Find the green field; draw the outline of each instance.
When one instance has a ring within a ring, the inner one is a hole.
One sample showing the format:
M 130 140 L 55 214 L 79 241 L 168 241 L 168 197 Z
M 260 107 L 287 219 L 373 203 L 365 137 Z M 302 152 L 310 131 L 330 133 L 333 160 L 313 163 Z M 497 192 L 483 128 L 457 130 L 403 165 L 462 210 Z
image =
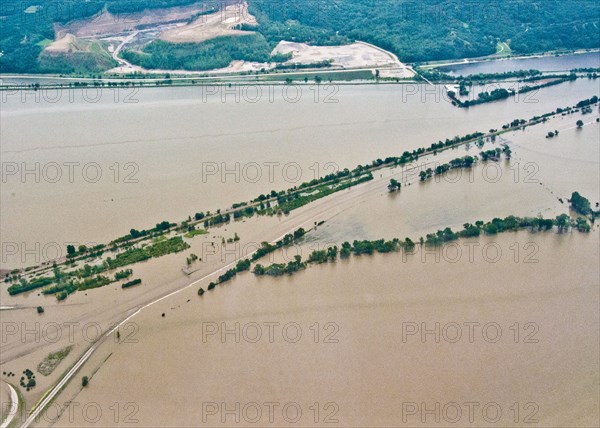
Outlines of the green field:
M 260 77 L 261 80 L 268 81 L 288 81 L 288 78 L 293 83 L 306 83 L 310 82 L 314 83 L 317 76 L 321 78 L 324 83 L 330 80 L 335 81 L 367 80 L 374 80 L 374 74 L 369 70 L 358 70 L 354 71 L 350 70 L 351 71 L 339 71 L 317 72 L 293 73 L 271 74 Z
M 186 233 L 185 236 L 187 238 L 192 238 L 196 236 L 208 234 L 208 231 L 204 229 L 196 229 Z

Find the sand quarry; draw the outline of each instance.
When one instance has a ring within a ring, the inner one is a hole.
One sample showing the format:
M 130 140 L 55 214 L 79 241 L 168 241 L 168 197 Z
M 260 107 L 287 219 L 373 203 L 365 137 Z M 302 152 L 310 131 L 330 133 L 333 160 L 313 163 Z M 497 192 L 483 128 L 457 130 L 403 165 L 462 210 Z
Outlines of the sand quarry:
M 193 71 L 173 70 L 147 70 L 118 58 L 118 52 L 133 45 L 140 47 L 139 37 L 142 33 L 172 43 L 199 43 L 219 37 L 253 34 L 253 32 L 238 29 L 243 25 L 258 25 L 256 18 L 250 14 L 246 2 L 232 2 L 216 12 L 210 13 L 209 5 L 194 5 L 161 9 L 151 9 L 138 13 L 122 15 L 114 15 L 106 11 L 91 18 L 73 21 L 65 25 L 56 25 L 55 30 L 55 41 L 45 48 L 46 52 L 59 53 L 89 50 L 88 40 L 100 40 L 117 42 L 118 47 L 112 46 L 108 49 L 121 65 L 108 71 L 111 73 L 129 73 L 133 71 L 153 74 L 169 72 L 185 75 L 197 73 Z M 303 43 L 281 41 L 275 48 L 272 53 L 292 54 L 292 58 L 284 65 L 303 64 L 311 64 L 327 61 L 331 61 L 331 67 L 320 71 L 347 69 L 378 68 L 382 78 L 412 78 L 415 74 L 413 70 L 399 61 L 397 56 L 376 46 L 362 42 L 358 42 L 342 46 L 313 46 Z M 260 63 L 241 61 L 235 61 L 226 68 L 208 71 L 208 74 L 220 74 L 252 72 L 264 69 L 269 70 L 275 67 L 276 63 Z
M 61 38 L 56 40 L 47 46 L 45 49 L 48 52 L 70 52 L 76 43 L 77 39 L 73 34 L 67 33 Z
M 90 50 L 91 41 L 86 40 L 77 38 L 77 37 L 70 33 L 66 33 L 62 38 L 56 40 L 47 46 L 45 49 L 46 52 L 55 53 L 87 52 Z
M 55 25 L 56 40 L 62 38 L 65 34 L 69 33 L 81 38 L 94 38 L 117 35 L 125 32 L 129 32 L 139 28 L 155 26 L 171 22 L 184 21 L 189 19 L 196 14 L 206 12 L 206 6 L 197 3 L 187 6 L 158 9 L 148 9 L 138 13 L 115 14 L 105 11 L 91 18 L 74 20 L 65 25 Z
M 284 64 L 308 64 L 317 63 L 330 60 L 333 67 L 350 68 L 379 67 L 386 70 L 385 76 L 381 70 L 380 72 L 382 77 L 393 77 L 410 78 L 414 76 L 414 72 L 408 67 L 400 62 L 397 56 L 385 50 L 373 45 L 361 41 L 352 44 L 339 46 L 312 46 L 305 43 L 301 43 L 282 41 L 274 49 L 273 54 L 277 53 L 286 54 L 290 53 L 294 56 Z
M 244 24 L 251 25 L 256 25 L 257 21 L 248 11 L 248 6 L 246 2 L 229 5 L 215 13 L 200 16 L 192 22 L 188 24 L 164 31 L 160 34 L 159 38 L 168 42 L 177 43 L 193 42 L 198 43 L 218 37 L 223 36 L 232 36 L 250 34 L 254 33 L 249 31 L 242 31 L 234 28 Z

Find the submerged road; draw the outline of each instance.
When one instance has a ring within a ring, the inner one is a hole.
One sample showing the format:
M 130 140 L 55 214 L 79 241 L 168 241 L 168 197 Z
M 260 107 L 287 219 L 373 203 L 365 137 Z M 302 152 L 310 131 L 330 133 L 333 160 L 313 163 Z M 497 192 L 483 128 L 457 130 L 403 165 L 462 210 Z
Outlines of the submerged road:
M 63 377 L 45 396 L 43 400 L 39 402 L 37 406 L 21 426 L 21 428 L 26 428 L 30 426 L 45 408 L 49 404 L 89 358 L 100 345 L 115 332 L 118 328 L 145 309 L 157 303 L 192 287 L 212 276 L 220 273 L 236 265 L 239 260 L 236 260 L 192 282 L 184 287 L 169 293 L 139 307 L 132 313 L 119 322 L 110 329 L 89 348 Z M 320 213 L 307 220 L 305 220 L 297 227 L 295 227 L 273 241 L 278 241 L 288 234 L 293 232 L 303 225 L 313 225 L 317 218 L 322 218 Z M 239 259 L 250 259 L 256 250 Z M 0 428 L 5 428 L 4 423 Z M 12 392 L 16 393 L 13 388 Z

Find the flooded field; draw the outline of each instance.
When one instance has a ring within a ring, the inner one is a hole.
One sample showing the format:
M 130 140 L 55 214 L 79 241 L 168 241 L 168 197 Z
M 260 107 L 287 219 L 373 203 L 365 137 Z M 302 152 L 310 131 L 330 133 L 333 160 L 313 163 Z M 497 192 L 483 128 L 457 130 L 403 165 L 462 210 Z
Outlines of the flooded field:
M 54 0 L 50 2 L 7 0 L 0 19 L 0 79 L 0 428 L 294 427 L 527 428 L 600 427 L 600 51 L 598 2 L 571 0 L 561 3 L 491 0 L 483 6 L 448 0 L 379 2 L 371 0 L 302 1 L 298 0 Z
M 549 56 L 518 59 L 508 59 L 489 61 L 467 64 L 457 64 L 439 68 L 439 70 L 452 75 L 461 75 L 466 76 L 481 73 L 497 73 L 524 70 L 535 69 L 546 72 L 555 71 L 567 71 L 578 68 L 600 68 L 600 52 L 591 52 L 578 54 L 558 56 Z
M 121 426 L 127 417 L 141 425 L 226 426 L 293 426 L 317 426 L 332 422 L 337 426 L 453 426 L 460 420 L 460 426 L 519 426 L 532 421 L 541 426 L 590 425 L 598 418 L 598 342 L 589 339 L 598 335 L 599 284 L 597 270 L 599 236 L 597 231 L 590 235 L 523 232 L 479 240 L 471 262 L 465 252 L 458 262 L 432 254 L 368 256 L 310 269 L 290 278 L 256 280 L 249 272 L 200 299 L 192 288 L 149 308 L 135 318 L 139 329 L 136 343 L 106 343 L 80 374 L 93 373 L 89 389 L 72 382 L 56 402 L 60 405 L 69 400 L 106 410 L 116 402 L 121 412 L 116 420 L 112 411 L 105 410 L 99 418 L 83 415 L 80 410 L 62 416 L 54 426 Z M 533 244 L 537 251 L 515 254 L 514 248 Z M 422 402 L 433 410 L 422 423 Z M 476 411 L 470 423 L 467 403 L 474 403 Z M 482 249 L 494 247 L 503 251 L 499 257 Z M 276 403 L 271 423 L 267 403 Z M 457 416 L 456 408 L 448 403 L 457 403 L 462 412 Z
M 387 425 L 413 411 L 411 403 L 455 397 L 452 401 L 489 400 L 502 406 L 506 415 L 515 401 L 528 416 L 532 410 L 548 425 L 560 426 L 563 420 L 591 421 L 597 414 L 593 385 L 598 377 L 597 365 L 589 364 L 597 342 L 583 344 L 568 336 L 564 325 L 557 329 L 556 313 L 561 302 L 564 320 L 575 316 L 582 335 L 593 336 L 598 330 L 597 314 L 590 310 L 598 299 L 598 227 L 589 235 L 577 233 L 512 233 L 437 251 L 424 250 L 406 258 L 403 254 L 356 258 L 278 279 L 257 279 L 249 272 L 200 299 L 196 290 L 215 278 L 205 276 L 223 270 L 264 240 L 273 241 L 299 227 L 310 229 L 316 222 L 326 222 L 309 233 L 299 248 L 304 252 L 343 240 L 409 237 L 415 239 L 441 228 L 509 214 L 552 217 L 569 209 L 558 199 L 578 190 L 595 203 L 598 198 L 598 113 L 582 116 L 578 112 L 523 131 L 508 133 L 480 148 L 470 145 L 421 159 L 428 166 L 505 144 L 513 148 L 512 160 L 481 164 L 459 177 L 452 174 L 420 184 L 413 170 L 394 168 L 376 173 L 373 181 L 295 210 L 289 216 L 253 218 L 211 230 L 209 234 L 189 240 L 192 247 L 185 252 L 134 265 L 134 276 L 144 279 L 141 286 L 126 291 L 115 285 L 73 294 L 64 302 L 32 292 L 10 298 L 3 288 L 2 301 L 18 307 L 0 314 L 18 329 L 3 342 L 2 369 L 18 373 L 38 365 L 49 353 L 74 344 L 74 349 L 51 377 L 40 377 L 38 388 L 24 394 L 28 403 L 36 403 L 62 372 L 76 361 L 95 340 L 128 315 L 137 314 L 120 329 L 121 339 L 113 332 L 79 371 L 92 377 L 94 401 L 76 379 L 69 384 L 38 425 L 50 425 L 69 401 L 106 408 L 117 401 L 121 414 L 116 420 L 107 409 L 99 419 L 107 426 L 125 423 L 121 418 L 131 417 L 143 424 L 196 425 L 205 418 L 219 418 L 222 403 L 264 403 L 277 398 L 304 408 L 303 425 L 323 425 L 325 420 L 314 421 L 308 407 L 319 402 L 321 419 L 329 415 L 344 426 L 361 426 L 368 420 Z M 406 353 L 398 353 L 397 330 L 437 320 L 441 323 L 459 322 L 498 323 L 507 331 L 515 324 L 536 323 L 540 330 L 558 332 L 540 348 L 515 348 L 511 341 L 496 349 L 486 341 L 464 347 L 434 343 L 452 356 L 449 360 L 429 359 L 425 365 L 436 374 L 433 385 L 424 369 L 415 372 L 410 366 L 434 349 L 420 342 L 401 344 Z M 346 344 L 331 349 L 310 341 L 297 344 L 226 343 L 197 341 L 203 328 L 241 323 L 299 323 L 308 338 L 317 322 L 322 336 L 330 334 L 334 322 Z M 548 396 L 521 379 L 531 379 L 568 362 L 573 364 L 573 372 L 547 377 L 557 392 Z M 493 363 L 514 352 L 532 363 L 522 366 L 512 362 L 514 377 L 492 380 L 508 368 Z M 491 365 L 473 374 L 456 365 L 468 354 L 482 356 Z M 97 424 L 88 414 L 66 412 L 54 426 Z M 190 252 L 202 257 L 189 278 L 180 270 Z M 391 176 L 406 184 L 399 193 L 389 194 L 385 188 Z M 175 412 L 176 406 L 188 406 L 191 399 L 197 404 L 191 412 Z M 162 389 L 137 387 L 139 383 L 150 385 L 159 376 Z M 221 244 L 236 233 L 242 238 L 237 245 Z M 289 261 L 290 254 L 280 254 L 265 263 Z M 544 135 L 555 128 L 561 130 L 559 138 L 548 140 Z M 498 385 L 497 396 L 486 396 L 490 382 Z M 45 307 L 44 318 L 33 317 L 37 304 Z M 274 377 L 273 366 L 294 361 Z M 61 337 L 55 341 L 51 326 L 60 325 Z M 574 122 L 583 116 L 587 125 L 575 130 Z M 346 394 L 358 384 L 365 395 Z M 414 426 L 415 415 L 406 415 L 406 426 Z M 65 323 L 73 323 L 72 336 L 65 334 Z M 303 358 L 305 354 L 315 355 L 317 366 Z M 339 365 L 340 354 L 356 356 Z M 576 346 L 575 361 L 564 350 Z M 165 361 L 178 361 L 168 369 L 160 365 Z M 288 421 L 281 416 L 274 425 L 285 425 Z M 387 392 L 373 395 L 381 384 Z M 166 393 L 178 400 L 163 400 Z M 470 382 L 456 384 L 458 377 Z
M 296 252 L 306 260 L 310 251 L 346 241 L 423 237 L 440 229 L 511 215 L 552 218 L 564 213 L 576 218 L 567 201 L 575 190 L 590 200 L 593 210 L 600 206 L 600 116 L 598 105 L 534 126 L 425 156 L 408 166 L 375 170 L 371 181 L 334 193 L 282 215 L 246 217 L 183 239 L 189 249 L 129 265 L 141 284 L 124 290 L 119 283 L 73 293 L 62 302 L 38 289 L 11 296 L 7 286 L 0 288 L 2 336 L 1 379 L 18 387 L 32 369 L 36 378 L 32 388 L 19 387 L 19 426 L 55 385 L 63 387 L 31 427 L 133 426 L 593 426 L 599 419 L 599 383 L 600 225 L 592 222 L 591 233 L 526 230 L 459 240 L 438 248 L 418 244 L 412 252 L 353 256 L 277 278 L 261 277 L 245 271 L 201 296 L 198 292 L 261 246 L 302 228 L 308 233 L 288 248 L 260 259 L 261 264 L 289 262 Z M 2 93 L 1 269 L 32 265 L 65 255 L 67 245 L 102 243 L 165 220 L 182 221 L 198 212 L 213 211 L 331 174 L 458 136 L 500 128 L 516 119 L 529 119 L 599 94 L 598 81 L 582 79 L 520 96 L 463 110 L 451 105 L 441 85 L 232 85 L 178 88 L 124 88 Z M 513 153 L 420 182 L 419 172 L 464 156 L 507 146 Z M 557 67 L 560 59 L 572 69 L 574 59 L 546 57 L 526 68 Z M 1 417 L 6 416 L 9 391 L 3 382 L 0 388 Z M 102 257 L 78 263 L 99 263 L 119 253 L 107 251 Z M 403 185 L 397 193 L 387 191 L 392 177 Z M 576 61 L 591 65 L 596 57 L 580 55 Z M 69 349 L 45 375 L 50 360 Z M 58 384 L 71 369 L 75 373 L 67 384 Z
M 567 201 L 573 192 L 585 194 L 594 207 L 600 200 L 599 188 L 600 176 L 600 127 L 596 120 L 598 113 L 589 116 L 573 115 L 558 118 L 525 130 L 505 134 L 494 143 L 487 143 L 480 149 L 474 145 L 462 147 L 419 162 L 414 166 L 383 171 L 382 178 L 394 178 L 406 185 L 399 193 L 390 194 L 382 184 L 379 193 L 370 193 L 358 204 L 338 214 L 317 231 L 311 238 L 320 243 L 339 243 L 356 239 L 378 239 L 392 236 L 417 238 L 445 226 L 460 229 L 465 222 L 488 221 L 496 217 L 502 218 L 511 215 L 535 217 L 541 215 L 547 218 L 570 212 Z M 466 155 L 477 156 L 480 151 L 496 147 L 507 143 L 513 151 L 511 161 L 503 160 L 499 163 L 482 163 L 470 170 L 458 170 L 424 183 L 418 182 L 418 174 L 422 169 L 445 163 L 452 159 Z M 581 117 L 589 124 L 582 129 L 575 129 L 575 122 Z M 560 129 L 560 136 L 555 139 L 546 139 L 547 132 Z
M 91 101 L 92 94 L 77 90 L 54 93 L 55 102 L 51 102 L 49 93 L 5 94 L 1 121 L 3 136 L 0 148 L 5 168 L 1 192 L 3 241 L 17 243 L 23 248 L 58 244 L 63 249 L 68 241 L 86 244 L 105 241 L 127 234 L 131 228 L 148 228 L 163 220 L 177 221 L 201 211 L 223 208 L 273 190 L 285 189 L 341 169 L 430 144 L 440 139 L 498 127 L 516 118 L 527 118 L 571 104 L 598 93 L 595 81 L 581 80 L 540 91 L 532 97 L 501 101 L 466 110 L 452 107 L 445 98 L 443 88 L 417 85 L 383 86 L 296 86 L 301 96 L 297 102 L 290 102 L 291 94 L 283 94 L 280 86 L 149 89 L 105 89 Z M 2 267 L 35 264 L 34 255 L 2 260 Z

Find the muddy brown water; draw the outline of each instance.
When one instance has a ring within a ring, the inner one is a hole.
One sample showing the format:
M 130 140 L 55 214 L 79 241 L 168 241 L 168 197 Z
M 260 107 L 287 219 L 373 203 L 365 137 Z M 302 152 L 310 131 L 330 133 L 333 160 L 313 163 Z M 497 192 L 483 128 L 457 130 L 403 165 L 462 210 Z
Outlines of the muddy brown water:
M 340 426 L 456 426 L 525 426 L 532 421 L 541 426 L 592 426 L 598 419 L 598 323 L 599 285 L 597 265 L 599 236 L 597 231 L 590 235 L 522 232 L 478 240 L 472 261 L 465 256 L 457 262 L 443 256 L 438 263 L 432 254 L 408 256 L 397 254 L 354 258 L 348 261 L 312 268 L 293 277 L 256 279 L 252 274 L 244 274 L 200 299 L 191 289 L 142 312 L 135 321 L 141 326 L 135 343 L 103 346 L 94 362 L 85 365 L 81 374 L 96 371 L 89 387 L 81 391 L 77 380 L 58 398 L 58 403 L 70 400 L 107 410 L 115 402 L 122 408 L 117 420 L 109 409 L 98 420 L 77 410 L 70 420 L 65 414 L 55 426 L 118 426 L 129 415 L 141 426 L 254 426 L 259 420 L 261 426 L 327 426 L 333 420 Z M 534 243 L 538 249 L 533 257 L 517 256 L 510 249 L 516 243 Z M 482 250 L 498 246 L 504 250 L 499 258 Z M 276 403 L 273 422 L 269 420 L 268 403 Z M 469 405 L 474 411 L 470 422 Z
M 438 264 L 434 255 L 409 257 L 405 263 L 400 255 L 365 257 L 308 270 L 293 278 L 261 279 L 246 274 L 199 300 L 196 289 L 207 280 L 142 311 L 135 319 L 137 343 L 116 344 L 108 339 L 57 399 L 59 406 L 70 400 L 102 407 L 101 426 L 124 425 L 126 417 L 138 418 L 137 425 L 201 425 L 220 425 L 222 407 L 253 410 L 249 403 L 261 403 L 262 415 L 267 415 L 264 402 L 287 404 L 290 419 L 298 405 L 303 413 L 302 425 L 323 425 L 327 416 L 338 419 L 338 426 L 399 425 L 433 425 L 431 416 L 423 424 L 414 403 L 454 410 L 449 405 L 474 401 L 483 406 L 497 402 L 503 412 L 502 426 L 523 425 L 525 417 L 539 418 L 541 426 L 592 425 L 597 420 L 598 332 L 598 228 L 591 234 L 511 234 L 483 239 L 471 247 L 448 248 Z M 126 233 L 133 222 L 170 214 L 178 219 L 207 205 L 224 206 L 274 188 L 290 187 L 287 181 L 204 183 L 198 168 L 208 147 L 212 162 L 230 161 L 226 151 L 235 147 L 235 159 L 284 162 L 295 159 L 309 174 L 313 160 L 344 159 L 348 166 L 423 145 L 440 138 L 495 127 L 516 117 L 526 118 L 594 95 L 594 86 L 582 81 L 540 92 L 544 104 L 499 103 L 465 111 L 442 104 L 402 103 L 400 87 L 342 87 L 339 104 L 316 109 L 314 103 L 298 103 L 297 126 L 272 119 L 295 110 L 286 103 L 225 104 L 213 99 L 210 109 L 186 88 L 144 92 L 145 100 L 137 105 L 88 104 L 30 105 L 13 103 L 1 120 L 10 129 L 2 142 L 2 158 L 11 162 L 71 160 L 97 162 L 107 171 L 114 154 L 121 166 L 135 154 L 143 154 L 139 172 L 152 183 L 56 183 L 2 183 L 2 239 L 44 242 L 73 236 L 112 237 Z M 300 226 L 308 228 L 316 221 L 328 220 L 307 238 L 305 245 L 350 239 L 413 237 L 450 225 L 509 214 L 554 216 L 569 209 L 557 199 L 575 190 L 598 201 L 598 127 L 594 115 L 562 117 L 530 130 L 506 134 L 494 144 L 507 143 L 513 148 L 513 160 L 499 163 L 501 180 L 477 180 L 485 165 L 474 168 L 475 180 L 414 183 L 392 196 L 386 192 L 387 181 L 402 170 L 382 171 L 372 182 L 319 201 L 279 218 L 256 218 L 222 227 L 192 241 L 191 250 L 133 266 L 134 276 L 143 278 L 143 286 L 124 291 L 117 285 L 73 294 L 63 304 L 34 292 L 10 298 L 3 287 L 2 302 L 21 308 L 0 312 L 2 323 L 16 323 L 21 330 L 49 327 L 51 323 L 76 322 L 73 341 L 64 334 L 58 342 L 15 334 L 2 343 L 2 370 L 33 369 L 47 354 L 73 342 L 77 346 L 52 377 L 39 379 L 39 387 L 25 395 L 29 407 L 90 344 L 83 332 L 93 336 L 97 324 L 102 332 L 144 303 L 181 288 L 234 260 L 237 253 L 208 255 L 207 249 L 238 232 L 242 245 L 275 239 Z M 296 343 L 202 340 L 202 329 L 224 322 L 299 324 L 305 340 Z M 402 330 L 425 322 L 429 328 L 436 323 L 499 323 L 504 341 L 442 342 L 402 341 Z M 209 114 L 208 129 L 236 117 L 226 134 L 212 135 L 190 118 L 200 111 Z M 77 411 L 70 419 L 65 413 L 57 426 L 99 424 L 91 415 Z M 203 255 L 205 261 L 190 278 L 180 270 L 190 252 Z M 442 153 L 435 160 L 442 161 L 479 151 L 473 146 Z M 533 184 L 524 179 L 526 163 L 538 164 Z M 119 191 L 114 211 L 97 202 Z M 60 129 L 50 127 L 50 116 L 64 127 L 63 148 L 59 148 Z M 484 426 L 493 415 L 478 413 L 472 426 Z M 91 386 L 81 392 L 80 376 L 93 373 Z M 522 343 L 533 327 L 532 323 L 540 342 Z M 322 342 L 337 327 L 338 344 Z M 128 125 L 119 120 L 101 126 L 108 117 L 133 119 Z M 546 140 L 545 133 L 560 128 L 559 139 Z M 94 145 L 107 134 L 115 144 Z M 45 124 L 46 140 L 32 129 Z M 582 130 L 573 129 L 579 117 L 587 123 Z M 160 127 L 158 118 L 166 115 L 173 121 Z M 35 314 L 37 304 L 47 308 L 43 316 Z M 241 425 L 249 425 L 250 413 L 241 416 Z M 469 248 L 475 248 L 473 263 L 467 258 Z M 498 246 L 502 259 L 491 263 Z M 280 412 L 275 426 L 287 423 Z M 118 401 L 118 416 L 109 407 Z M 69 113 L 81 122 L 69 124 Z M 439 415 L 443 426 L 450 414 Z M 268 112 L 269 122 L 256 112 Z M 514 343 L 515 327 L 521 334 Z
M 522 98 L 484 105 L 469 110 L 453 108 L 442 96 L 443 87 L 403 85 L 319 87 L 297 86 L 298 101 L 294 103 L 294 88 L 283 98 L 282 87 L 182 88 L 142 89 L 136 93 L 131 89 L 105 89 L 97 94 L 92 88 L 85 93 L 80 89 L 51 93 L 4 94 L 1 122 L 3 131 L 0 147 L 5 175 L 0 193 L 2 241 L 14 244 L 14 248 L 3 252 L 2 267 L 26 266 L 64 254 L 66 243 L 89 244 L 106 241 L 128 233 L 131 228 L 143 229 L 163 220 L 178 221 L 199 211 L 216 210 L 272 190 L 285 189 L 334 171 L 430 144 L 440 139 L 495 128 L 516 118 L 528 118 L 575 102 L 599 92 L 594 81 L 583 80 L 540 91 L 527 99 Z

